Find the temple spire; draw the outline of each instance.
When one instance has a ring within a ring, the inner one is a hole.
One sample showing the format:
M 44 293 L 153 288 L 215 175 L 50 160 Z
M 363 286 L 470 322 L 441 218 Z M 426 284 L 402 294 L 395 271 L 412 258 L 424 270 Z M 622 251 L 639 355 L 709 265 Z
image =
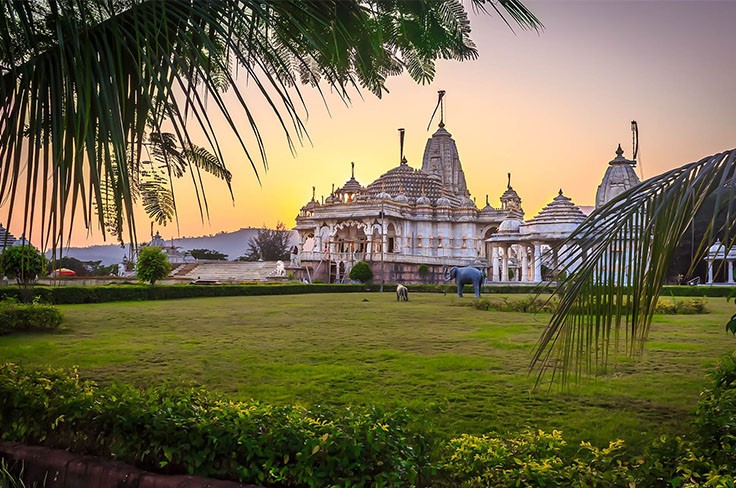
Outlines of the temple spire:
M 404 156 L 404 149 L 405 129 L 403 128 L 399 128 L 398 131 L 399 131 L 400 145 L 400 164 L 404 165 L 405 163 L 406 165 L 406 159 Z
M 354 175 L 355 163 L 353 162 L 351 162 L 351 178 L 354 179 Z
M 428 125 L 427 130 L 429 130 L 433 119 L 436 114 L 438 109 L 440 109 L 440 118 L 439 127 L 443 129 L 445 125 L 444 122 L 444 104 L 443 99 L 445 94 L 445 90 L 438 90 L 438 101 L 436 106 L 431 117 Z
M 507 183 L 507 189 L 511 189 L 511 172 L 507 173 L 508 182 Z
M 315 196 L 316 188 L 314 185 L 312 188 L 312 201 L 315 201 Z

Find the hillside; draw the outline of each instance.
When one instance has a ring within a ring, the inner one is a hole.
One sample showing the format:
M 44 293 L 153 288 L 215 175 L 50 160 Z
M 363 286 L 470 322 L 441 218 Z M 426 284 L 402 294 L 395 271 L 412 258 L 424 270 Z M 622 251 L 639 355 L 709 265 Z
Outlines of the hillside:
M 194 249 L 212 249 L 226 254 L 230 260 L 234 260 L 243 255 L 249 247 L 248 243 L 252 237 L 256 236 L 258 229 L 254 228 L 245 228 L 232 232 L 221 232 L 217 234 L 206 236 L 167 239 L 166 243 L 179 247 L 183 251 Z M 103 265 L 121 263 L 128 252 L 128 247 L 121 248 L 120 245 L 113 244 L 109 245 L 98 245 L 86 247 L 78 247 L 68 248 L 63 251 L 63 255 L 76 258 L 82 261 L 102 261 Z M 292 245 L 299 240 L 297 232 L 292 231 Z

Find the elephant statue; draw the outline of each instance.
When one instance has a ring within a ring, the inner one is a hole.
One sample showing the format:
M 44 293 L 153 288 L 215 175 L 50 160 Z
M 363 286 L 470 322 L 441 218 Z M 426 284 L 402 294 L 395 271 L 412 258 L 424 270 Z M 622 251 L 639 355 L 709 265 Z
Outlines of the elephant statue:
M 464 267 L 452 267 L 446 275 L 445 278 L 445 282 L 454 279 L 456 280 L 458 297 L 463 297 L 462 289 L 465 284 L 472 284 L 474 288 L 475 298 L 480 298 L 480 291 L 481 285 L 484 279 L 484 273 L 477 268 L 470 266 L 466 266 Z

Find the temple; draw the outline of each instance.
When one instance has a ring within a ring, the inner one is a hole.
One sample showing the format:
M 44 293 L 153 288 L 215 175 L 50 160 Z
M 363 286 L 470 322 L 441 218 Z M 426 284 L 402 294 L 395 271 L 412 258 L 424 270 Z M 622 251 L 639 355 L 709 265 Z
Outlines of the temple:
M 410 166 L 403 154 L 403 130 L 400 128 L 402 149 L 398 165 L 365 186 L 355 179 L 353 163 L 350 178 L 322 201 L 317 201 L 313 187 L 311 200 L 300 209 L 295 228 L 300 234 L 300 260 L 305 279 L 329 282 L 345 282 L 352 266 L 359 261 L 368 262 L 377 280 L 389 282 L 438 282 L 446 267 L 470 265 L 484 268 L 491 282 L 540 282 L 548 279 L 558 266 L 556 247 L 587 217 L 584 212 L 560 191 L 535 218 L 525 221 L 522 200 L 511 184 L 511 174 L 498 207 L 491 206 L 487 195 L 484 207 L 478 208 L 468 189 L 456 142 L 441 119 L 439 126 L 426 143 L 421 168 L 417 169 Z M 639 182 L 633 170 L 635 162 L 625 159 L 619 145 L 616 158 L 610 162 L 597 193 L 597 207 Z

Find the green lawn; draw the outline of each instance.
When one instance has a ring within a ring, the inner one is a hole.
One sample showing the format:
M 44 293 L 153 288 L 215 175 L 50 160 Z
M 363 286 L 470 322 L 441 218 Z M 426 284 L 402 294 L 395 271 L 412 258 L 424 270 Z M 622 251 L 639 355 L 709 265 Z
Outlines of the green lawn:
M 569 439 L 602 443 L 617 437 L 637 445 L 651 436 L 664 432 L 683 434 L 688 432 L 691 413 L 704 382 L 704 373 L 722 353 L 732 351 L 736 343 L 723 329 L 735 306 L 722 299 L 709 299 L 710 315 L 656 316 L 646 354 L 641 362 L 623 361 L 606 376 L 585 382 L 572 394 L 532 392 L 533 378 L 527 375 L 530 352 L 549 315 L 479 311 L 457 305 L 458 299 L 449 295 L 412 293 L 410 303 L 397 303 L 393 294 L 355 293 L 333 294 L 215 298 L 60 306 L 66 320 L 60 332 L 49 334 L 23 334 L 0 337 L 0 358 L 30 366 L 79 366 L 82 376 L 102 382 L 113 380 L 145 385 L 167 382 L 202 385 L 240 399 L 255 399 L 275 404 L 404 406 L 421 414 L 443 435 L 521 430 L 525 427 L 563 430 Z

